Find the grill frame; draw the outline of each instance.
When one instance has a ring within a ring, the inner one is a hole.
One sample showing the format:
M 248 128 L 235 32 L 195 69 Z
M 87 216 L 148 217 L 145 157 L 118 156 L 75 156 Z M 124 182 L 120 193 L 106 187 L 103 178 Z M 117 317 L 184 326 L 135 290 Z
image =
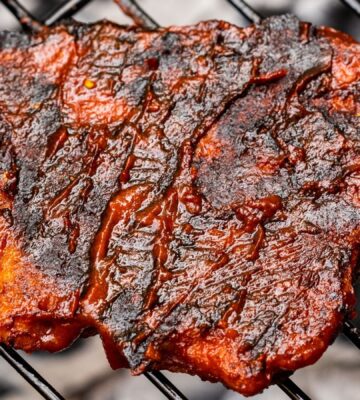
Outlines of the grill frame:
M 50 26 L 63 19 L 72 17 L 87 4 L 95 0 L 65 0 L 40 21 L 34 17 L 31 13 L 16 0 L 0 0 L 18 20 L 23 30 L 28 31 L 37 31 L 44 26 Z M 65 400 L 65 398 L 36 371 L 28 362 L 23 359 L 17 351 L 3 344 L 0 344 L 0 356 L 5 360 L 46 400 Z M 173 383 L 159 371 L 148 371 L 143 374 L 156 388 L 170 400 L 188 400 Z M 156 28 L 160 25 L 138 5 L 136 0 L 115 0 L 121 7 L 124 13 L 131 17 L 140 25 L 150 28 Z M 229 3 L 244 17 L 251 23 L 260 23 L 263 17 L 244 0 L 224 0 Z M 277 384 L 279 387 L 291 400 L 311 400 L 292 380 L 288 378 Z M 360 350 L 360 329 L 355 326 L 352 321 L 346 320 L 343 326 L 343 334 Z M 360 16 L 360 0 L 340 0 L 356 14 Z

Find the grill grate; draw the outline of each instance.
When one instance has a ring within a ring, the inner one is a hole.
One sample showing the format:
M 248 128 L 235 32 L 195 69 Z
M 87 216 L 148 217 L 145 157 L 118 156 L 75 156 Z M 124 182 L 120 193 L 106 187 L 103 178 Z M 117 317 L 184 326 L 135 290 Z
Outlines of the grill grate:
M 25 31 L 34 31 L 38 30 L 45 25 L 49 26 L 64 18 L 68 18 L 73 16 L 83 7 L 92 0 L 66 0 L 44 17 L 42 21 L 38 20 L 30 13 L 16 0 L 0 0 L 12 13 L 17 19 Z M 0 343 L 0 356 L 4 359 L 36 390 L 47 400 L 65 400 L 62 396 L 28 363 L 13 349 Z M 156 386 L 169 400 L 186 400 L 186 398 L 160 371 L 149 371 L 144 374 L 154 386 Z M 159 26 L 155 20 L 150 16 L 137 4 L 135 0 L 116 0 L 121 7 L 124 13 L 131 17 L 140 25 L 155 28 Z M 261 22 L 262 16 L 243 0 L 226 0 L 249 21 L 253 23 Z M 311 400 L 291 379 L 286 379 L 278 385 L 288 396 L 291 400 Z M 360 329 L 355 327 L 351 321 L 345 321 L 343 329 L 343 333 L 354 345 L 360 349 Z M 355 13 L 360 16 L 360 4 L 359 0 L 340 0 L 345 4 Z
M 241 0 L 226 0 L 230 3 L 235 7 L 237 11 L 241 13 L 247 20 L 253 23 L 257 23 L 261 21 L 262 17 L 262 16 L 246 3 L 245 1 Z
M 159 24 L 153 19 L 138 5 L 136 1 L 130 0 L 115 0 L 119 5 L 125 14 L 131 17 L 137 24 L 141 26 L 145 26 L 149 28 L 154 28 L 159 27 Z
M 47 400 L 65 400 L 50 384 L 21 357 L 16 351 L 2 344 L 0 346 L 0 354 L 21 376 L 43 396 Z
M 2 0 L 3 4 L 8 8 L 17 19 L 21 25 L 24 30 L 29 31 L 33 31 L 38 29 L 41 24 L 16 0 Z
M 359 16 L 360 16 L 360 4 L 359 0 L 342 0 L 343 3 L 347 6 Z

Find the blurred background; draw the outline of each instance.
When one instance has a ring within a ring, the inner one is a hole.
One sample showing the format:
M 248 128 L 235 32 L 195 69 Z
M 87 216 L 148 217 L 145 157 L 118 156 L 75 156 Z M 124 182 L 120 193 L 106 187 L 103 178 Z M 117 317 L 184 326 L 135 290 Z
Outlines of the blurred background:
M 96 337 L 78 341 L 70 350 L 57 354 L 38 353 L 23 356 L 69 400 L 160 400 L 165 399 L 145 377 L 132 377 L 128 371 L 111 371 L 104 354 L 99 338 Z M 354 346 L 340 336 L 315 365 L 297 371 L 292 378 L 313 400 L 360 400 L 360 354 Z M 360 27 L 359 18 L 354 15 L 338 0 L 249 0 L 249 4 L 263 15 L 272 15 L 287 12 L 293 13 L 302 19 L 317 24 L 324 24 L 338 28 L 360 39 Z M 139 4 L 162 25 L 174 24 L 179 25 L 189 24 L 208 19 L 223 19 L 241 26 L 248 24 L 225 0 L 138 0 Z M 245 397 L 225 389 L 221 384 L 211 384 L 186 375 L 165 373 L 192 400 L 241 400 Z M 4 400 L 38 400 L 42 398 L 0 358 L 0 398 Z M 105 18 L 124 24 L 132 22 L 122 14 L 117 6 L 110 0 L 94 0 L 76 15 L 76 19 L 83 21 L 93 21 Z M 21 3 L 39 17 L 44 16 L 60 2 L 55 0 L 22 0 Z M 0 30 L 15 30 L 20 28 L 13 16 L 0 4 Z M 253 397 L 254 400 L 288 400 L 278 387 L 272 387 L 260 395 Z

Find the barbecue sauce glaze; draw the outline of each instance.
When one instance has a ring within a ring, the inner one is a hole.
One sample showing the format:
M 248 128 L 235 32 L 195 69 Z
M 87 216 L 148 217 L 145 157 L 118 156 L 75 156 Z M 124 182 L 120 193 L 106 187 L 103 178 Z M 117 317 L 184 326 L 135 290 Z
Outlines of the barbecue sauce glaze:
M 39 349 L 62 350 L 81 334 L 96 330 L 101 334 L 112 367 L 130 367 L 135 374 L 150 368 L 182 371 L 220 382 L 246 395 L 257 393 L 279 377 L 317 360 L 340 329 L 344 316 L 352 313 L 354 300 L 352 278 L 358 258 L 360 210 L 359 206 L 360 46 L 349 37 L 328 28 L 316 28 L 291 16 L 278 16 L 242 30 L 225 22 L 204 22 L 194 26 L 148 30 L 102 22 L 90 25 L 71 22 L 33 34 L 2 32 L 0 36 L 0 340 L 28 351 Z

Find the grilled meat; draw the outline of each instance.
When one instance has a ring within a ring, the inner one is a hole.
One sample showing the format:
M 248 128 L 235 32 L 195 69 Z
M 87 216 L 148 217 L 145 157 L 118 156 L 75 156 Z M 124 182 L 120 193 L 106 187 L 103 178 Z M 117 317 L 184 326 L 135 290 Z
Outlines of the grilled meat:
M 316 361 L 335 337 L 345 316 L 351 315 L 354 302 L 352 282 L 358 257 L 360 218 L 359 182 L 360 160 L 359 142 L 360 126 L 360 46 L 348 36 L 328 28 L 316 28 L 291 16 L 278 16 L 244 29 L 222 22 L 204 22 L 194 26 L 147 30 L 104 22 L 88 25 L 72 22 L 32 34 L 3 32 L 0 36 L 0 231 L 0 341 L 27 350 L 43 349 L 55 351 L 65 348 L 89 326 L 101 334 L 112 367 L 127 367 L 137 374 L 149 368 L 188 372 L 225 385 L 246 395 L 257 393 L 284 374 Z

